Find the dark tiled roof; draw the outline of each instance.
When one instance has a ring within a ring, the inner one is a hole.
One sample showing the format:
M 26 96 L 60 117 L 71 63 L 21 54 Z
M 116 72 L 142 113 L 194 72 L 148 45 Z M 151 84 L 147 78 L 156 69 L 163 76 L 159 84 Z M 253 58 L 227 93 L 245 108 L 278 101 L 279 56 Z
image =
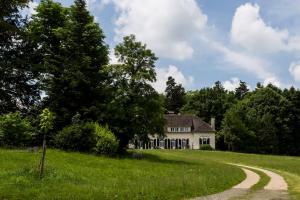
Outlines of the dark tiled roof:
M 166 131 L 167 127 L 192 127 L 192 132 L 205 133 L 210 132 L 214 132 L 214 131 L 209 124 L 205 122 L 197 116 L 191 115 L 179 114 L 181 115 L 173 114 L 166 114 L 165 117 L 166 121 L 166 125 L 165 129 Z

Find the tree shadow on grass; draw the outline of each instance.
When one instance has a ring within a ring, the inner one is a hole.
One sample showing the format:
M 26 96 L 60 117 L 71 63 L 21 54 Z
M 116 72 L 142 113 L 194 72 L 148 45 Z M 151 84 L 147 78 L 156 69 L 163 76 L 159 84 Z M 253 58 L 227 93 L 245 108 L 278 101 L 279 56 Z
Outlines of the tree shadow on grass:
M 200 165 L 202 164 L 187 161 L 179 160 L 164 158 L 163 158 L 159 156 L 148 153 L 142 152 L 129 151 L 131 152 L 127 152 L 122 158 L 134 160 L 141 160 L 158 163 L 163 164 L 169 164 L 186 165 Z

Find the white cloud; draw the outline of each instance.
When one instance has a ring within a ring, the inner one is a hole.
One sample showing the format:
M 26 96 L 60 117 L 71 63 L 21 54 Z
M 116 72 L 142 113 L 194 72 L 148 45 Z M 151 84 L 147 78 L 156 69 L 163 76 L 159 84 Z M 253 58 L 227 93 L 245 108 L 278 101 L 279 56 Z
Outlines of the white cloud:
M 194 50 L 193 46 L 194 40 L 198 35 L 205 30 L 207 22 L 207 17 L 198 6 L 195 0 L 141 0 L 112 0 L 116 8 L 118 15 L 115 24 L 116 39 L 118 40 L 125 35 L 134 34 L 138 37 L 136 38 L 147 44 L 158 56 L 180 60 L 184 60 L 192 57 Z
M 109 64 L 120 64 L 120 63 L 115 55 L 114 50 L 110 50 L 109 57 Z
M 28 7 L 24 8 L 21 12 L 22 15 L 24 16 L 28 16 L 29 19 L 32 15 L 36 14 L 36 10 L 35 10 L 38 5 L 38 3 L 34 1 L 30 1 L 28 4 Z
M 222 84 L 225 89 L 229 91 L 235 91 L 236 88 L 239 87 L 240 81 L 240 79 L 236 77 L 234 77 L 229 80 L 223 82 Z
M 280 87 L 284 87 L 283 84 L 281 84 L 279 80 L 275 77 L 269 77 L 265 79 L 263 83 L 264 86 L 267 86 L 269 84 L 276 85 L 274 86 Z
M 166 86 L 166 82 L 169 76 L 171 76 L 175 79 L 176 83 L 182 84 L 185 87 L 190 86 L 193 82 L 194 81 L 193 77 L 189 76 L 188 77 L 183 74 L 176 66 L 171 65 L 167 68 L 156 68 L 157 78 L 157 80 L 154 84 L 153 82 L 152 85 L 159 93 L 163 93 L 165 90 Z
M 208 45 L 208 46 L 216 51 L 220 52 L 223 55 L 224 61 L 228 63 L 233 66 L 242 70 L 245 70 L 255 75 L 261 79 L 264 79 L 271 76 L 275 76 L 270 72 L 269 71 L 270 63 L 262 58 L 245 53 L 236 51 L 231 49 L 227 47 L 221 43 L 207 38 L 202 38 Z
M 290 73 L 293 77 L 295 81 L 300 82 L 300 62 L 295 62 L 291 63 L 291 64 L 289 68 L 289 71 Z
M 275 29 L 265 23 L 261 17 L 259 12 L 261 8 L 256 4 L 247 3 L 237 8 L 235 14 L 233 18 L 231 32 L 231 39 L 233 43 L 238 45 L 251 51 L 257 52 L 268 53 L 276 52 L 281 50 L 285 50 L 286 46 L 286 42 L 289 38 L 289 34 L 287 30 L 281 30 Z
M 237 8 L 234 16 L 232 21 L 231 34 L 231 39 L 232 43 L 237 45 L 250 51 L 253 53 L 275 53 L 281 51 L 290 51 L 288 52 L 296 51 L 300 51 L 300 35 L 291 35 L 288 30 L 281 30 L 273 27 L 265 23 L 265 22 L 260 15 L 260 7 L 256 4 L 247 3 Z

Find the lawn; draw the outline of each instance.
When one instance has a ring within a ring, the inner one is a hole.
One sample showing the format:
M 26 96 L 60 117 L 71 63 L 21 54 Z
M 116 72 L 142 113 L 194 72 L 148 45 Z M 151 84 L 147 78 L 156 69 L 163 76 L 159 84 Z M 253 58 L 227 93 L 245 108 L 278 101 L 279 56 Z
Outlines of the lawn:
M 128 200 L 135 199 L 181 199 L 205 195 L 219 192 L 229 188 L 244 179 L 246 175 L 238 168 L 225 164 L 229 162 L 261 167 L 271 169 L 283 175 L 289 184 L 289 191 L 295 199 L 300 199 L 300 158 L 296 157 L 247 154 L 214 151 L 214 152 L 190 150 L 143 150 L 144 158 L 140 160 L 135 159 L 130 156 L 123 158 L 109 158 L 77 153 L 68 153 L 56 150 L 49 150 L 47 153 L 46 166 L 46 173 L 44 179 L 40 182 L 36 170 L 40 155 L 36 153 L 31 153 L 23 150 L 1 150 L 0 151 L 0 199 L 124 199 Z M 268 178 L 261 174 L 262 180 L 252 189 L 258 189 L 267 183 Z
M 130 155 L 127 158 L 115 159 L 77 153 L 68 153 L 50 149 L 47 153 L 46 166 L 46 173 L 43 181 L 39 180 L 36 170 L 40 155 L 37 153 L 31 153 L 24 150 L 1 150 L 0 152 L 0 199 L 92 199 L 124 199 L 128 200 L 137 199 L 181 199 L 191 197 L 201 196 L 218 192 L 229 188 L 244 179 L 245 176 L 241 170 L 235 167 L 209 159 L 197 159 L 198 155 L 197 152 L 187 151 L 150 151 L 145 153 L 145 157 L 141 160 L 133 159 Z
M 206 151 L 195 151 L 191 150 L 181 151 L 169 151 L 160 150 L 156 151 L 146 151 L 148 153 L 160 156 L 167 156 L 173 159 L 178 159 L 182 158 L 188 161 L 192 161 L 203 162 L 212 161 L 224 163 L 236 163 L 253 166 L 257 166 L 263 168 L 270 169 L 280 174 L 284 177 L 288 184 L 289 188 L 288 188 L 291 195 L 295 199 L 300 199 L 300 157 L 281 156 L 263 155 L 251 154 L 247 154 L 227 152 L 220 152 L 216 151 L 212 152 Z M 263 182 L 266 180 L 262 180 Z

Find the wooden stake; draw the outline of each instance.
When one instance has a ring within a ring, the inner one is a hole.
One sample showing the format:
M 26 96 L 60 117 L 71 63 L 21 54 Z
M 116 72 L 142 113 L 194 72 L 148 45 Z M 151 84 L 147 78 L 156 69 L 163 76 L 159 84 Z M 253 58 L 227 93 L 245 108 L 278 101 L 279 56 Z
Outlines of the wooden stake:
M 46 153 L 46 139 L 44 134 L 43 145 L 42 150 L 42 154 L 39 167 L 39 175 L 40 179 L 42 179 L 44 171 L 44 165 Z

